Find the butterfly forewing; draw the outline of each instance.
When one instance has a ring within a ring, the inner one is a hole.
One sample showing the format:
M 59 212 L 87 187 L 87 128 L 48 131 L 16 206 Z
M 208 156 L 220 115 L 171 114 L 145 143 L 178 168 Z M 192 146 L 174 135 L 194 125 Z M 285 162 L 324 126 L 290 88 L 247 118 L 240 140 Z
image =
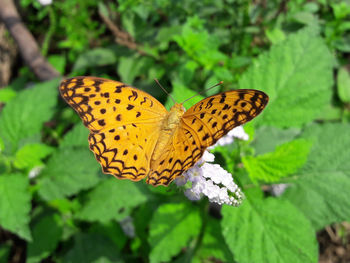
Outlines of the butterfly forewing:
M 62 82 L 60 86 L 60 91 L 63 97 L 72 108 L 76 110 L 86 126 L 89 128 L 90 132 L 89 138 L 90 148 L 94 153 L 96 158 L 100 163 L 104 172 L 112 174 L 119 178 L 131 179 L 136 181 L 142 179 L 148 174 L 149 168 L 149 161 L 155 146 L 163 118 L 168 114 L 163 105 L 150 95 L 144 92 L 119 82 L 93 77 L 76 77 Z
M 228 133 L 232 129 L 245 123 L 251 120 L 259 114 L 264 109 L 268 102 L 268 97 L 263 91 L 242 89 L 232 91 L 224 92 L 204 99 L 193 106 L 184 114 L 182 119 L 183 127 L 191 131 L 193 136 L 196 136 L 199 143 L 198 148 L 205 148 L 214 144 L 219 139 Z

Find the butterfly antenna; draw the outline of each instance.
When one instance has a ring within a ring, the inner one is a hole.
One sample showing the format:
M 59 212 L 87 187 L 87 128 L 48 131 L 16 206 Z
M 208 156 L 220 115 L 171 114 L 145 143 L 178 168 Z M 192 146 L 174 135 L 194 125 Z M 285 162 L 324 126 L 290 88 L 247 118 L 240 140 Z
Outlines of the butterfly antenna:
M 167 92 L 165 88 L 164 89 L 160 83 L 159 83 L 158 79 L 154 79 L 155 81 L 166 94 L 173 100 L 174 104 L 176 104 L 176 101 L 175 100 L 170 93 Z
M 220 82 L 209 88 L 200 92 L 199 92 L 195 95 L 187 99 L 180 104 L 182 104 L 195 97 L 202 94 L 203 93 L 208 91 L 215 87 L 219 86 L 219 85 L 223 84 L 223 81 L 220 81 Z

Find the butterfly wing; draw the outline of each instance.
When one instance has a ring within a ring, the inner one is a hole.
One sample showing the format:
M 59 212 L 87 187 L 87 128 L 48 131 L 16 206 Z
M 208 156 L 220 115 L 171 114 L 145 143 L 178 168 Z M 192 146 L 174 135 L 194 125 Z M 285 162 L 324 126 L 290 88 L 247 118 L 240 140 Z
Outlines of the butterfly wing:
M 62 96 L 71 107 L 78 113 L 84 124 L 90 131 L 89 140 L 90 148 L 94 153 L 97 160 L 101 165 L 104 172 L 112 174 L 118 178 L 123 179 L 130 179 L 136 181 L 140 180 L 148 174 L 151 155 L 159 135 L 162 121 L 168 112 L 161 103 L 150 95 L 142 91 L 119 82 L 93 77 L 76 77 L 62 81 L 60 87 L 60 91 Z
M 184 113 L 179 126 L 175 132 L 172 141 L 170 142 L 161 158 L 154 167 L 159 167 L 149 175 L 148 183 L 155 185 L 167 185 L 173 180 L 194 165 L 202 156 L 206 148 L 212 145 L 219 139 L 225 135 L 232 129 L 249 121 L 258 115 L 264 109 L 268 102 L 268 96 L 263 92 L 255 90 L 246 90 L 242 89 L 221 93 L 204 99 L 197 103 Z
M 232 129 L 245 123 L 251 120 L 261 113 L 267 104 L 268 102 L 268 96 L 262 91 L 246 89 L 241 89 L 239 90 L 227 91 L 204 99 L 193 106 L 184 114 L 182 119 L 183 127 L 189 130 L 190 128 L 193 136 L 196 136 L 201 148 L 206 148 L 216 143 L 216 141 L 228 133 Z

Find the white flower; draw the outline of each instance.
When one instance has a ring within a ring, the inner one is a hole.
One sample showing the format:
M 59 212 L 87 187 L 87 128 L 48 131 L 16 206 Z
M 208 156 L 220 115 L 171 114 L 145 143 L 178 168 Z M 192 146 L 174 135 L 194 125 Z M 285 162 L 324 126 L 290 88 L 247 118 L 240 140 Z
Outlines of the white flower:
M 32 179 L 39 175 L 42 170 L 45 167 L 43 166 L 37 166 L 33 168 L 29 171 L 28 176 L 31 180 Z
M 200 191 L 194 191 L 191 189 L 186 189 L 184 193 L 186 197 L 190 200 L 195 201 L 200 200 L 201 196 Z
M 179 186 L 185 186 L 186 189 L 184 193 L 187 198 L 191 200 L 199 200 L 203 195 L 207 196 L 210 202 L 215 202 L 219 204 L 226 204 L 235 206 L 239 206 L 243 199 L 243 194 L 238 186 L 234 183 L 232 175 L 217 164 L 212 164 L 216 156 L 207 151 L 206 150 L 201 159 L 191 168 L 185 172 L 179 177 L 175 179 L 175 183 Z M 234 138 L 240 138 L 238 139 L 248 140 L 249 136 L 244 132 L 243 128 L 240 126 L 232 130 L 225 136 L 218 141 L 216 145 L 212 146 L 213 148 L 217 145 L 224 145 L 233 142 Z M 186 183 L 190 181 L 191 187 Z
M 201 159 L 202 160 L 205 162 L 214 162 L 215 158 L 215 155 L 209 152 L 210 151 L 205 151 Z
M 208 152 L 206 152 L 201 160 L 197 162 L 195 166 L 188 170 L 183 174 L 182 178 L 180 177 L 179 181 L 182 181 L 184 179 L 192 183 L 191 188 L 187 188 L 184 193 L 187 198 L 191 200 L 199 200 L 203 195 L 207 196 L 210 202 L 215 202 L 219 204 L 225 204 L 237 206 L 242 202 L 243 196 L 240 189 L 238 187 L 233 181 L 232 175 L 222 168 L 220 165 L 208 163 L 203 160 L 209 158 L 210 161 L 214 161 L 213 155 Z M 179 186 L 178 179 L 177 178 L 175 181 Z
M 133 218 L 129 216 L 128 216 L 124 218 L 124 219 L 119 222 L 122 229 L 126 236 L 131 237 L 129 238 L 134 238 L 135 236 L 135 229 L 133 221 Z
M 249 139 L 249 135 L 245 133 L 245 132 L 242 126 L 238 126 L 233 129 L 229 131 L 226 135 L 221 138 L 212 146 L 208 147 L 208 149 L 212 149 L 219 145 L 222 146 L 227 145 L 233 143 L 235 137 L 236 138 L 243 140 L 247 140 Z
M 231 136 L 242 140 L 249 140 L 249 135 L 245 133 L 245 132 L 242 126 L 238 126 L 236 127 L 227 133 L 229 134 L 225 135 Z
M 38 0 L 39 3 L 44 6 L 52 4 L 52 0 Z
M 274 184 L 276 185 L 272 185 L 271 192 L 274 196 L 281 196 L 284 192 L 289 186 L 288 184 Z

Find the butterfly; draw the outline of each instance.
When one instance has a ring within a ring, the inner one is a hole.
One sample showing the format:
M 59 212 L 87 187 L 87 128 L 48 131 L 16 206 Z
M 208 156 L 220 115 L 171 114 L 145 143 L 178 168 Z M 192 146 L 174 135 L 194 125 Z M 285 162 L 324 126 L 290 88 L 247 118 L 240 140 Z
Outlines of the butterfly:
M 88 140 L 91 150 L 102 167 L 103 172 L 111 174 L 120 179 L 129 179 L 135 181 L 139 181 L 147 176 L 147 183 L 155 186 L 160 185 L 167 185 L 194 165 L 202 156 L 206 148 L 212 145 L 232 129 L 249 121 L 258 115 L 266 106 L 269 98 L 264 92 L 251 89 L 242 89 L 224 92 L 206 98 L 200 101 L 186 111 L 182 104 L 176 103 L 169 111 L 156 99 L 147 93 L 123 83 L 102 78 L 81 76 L 68 79 L 62 81 L 59 88 L 61 94 L 65 101 L 78 113 L 84 124 L 90 131 Z

